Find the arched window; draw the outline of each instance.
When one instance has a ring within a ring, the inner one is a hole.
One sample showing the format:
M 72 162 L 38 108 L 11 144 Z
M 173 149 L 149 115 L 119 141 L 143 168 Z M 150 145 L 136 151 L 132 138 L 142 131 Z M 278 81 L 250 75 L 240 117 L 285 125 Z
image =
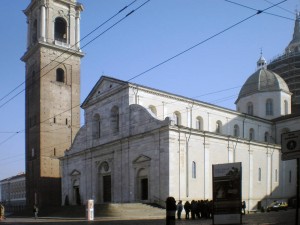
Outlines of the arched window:
M 250 140 L 254 140 L 255 136 L 254 129 L 252 128 L 250 128 L 249 133 L 249 138 Z
M 115 133 L 119 132 L 119 108 L 116 106 L 114 106 L 111 110 L 111 126 L 113 133 Z
M 269 139 L 270 137 L 268 132 L 265 132 L 264 136 L 264 140 L 265 142 L 269 142 Z
M 194 160 L 192 163 L 192 178 L 196 178 L 196 163 Z
M 253 103 L 252 102 L 248 102 L 247 105 L 247 112 L 249 115 L 253 115 Z
M 151 105 L 150 104 L 149 108 L 152 113 L 157 116 L 157 111 L 155 106 Z
M 258 170 L 258 181 L 261 181 L 262 179 L 262 173 L 260 172 L 262 172 L 260 167 Z
M 284 112 L 286 116 L 289 112 L 288 111 L 288 102 L 286 99 L 284 102 Z
M 56 71 L 56 81 L 59 82 L 64 82 L 64 70 L 60 68 L 59 67 Z
M 59 17 L 55 19 L 55 40 L 63 42 L 66 42 L 67 40 L 67 24 L 65 20 L 63 18 Z
M 202 117 L 198 116 L 196 119 L 196 129 L 201 130 L 203 130 L 203 121 Z
M 95 114 L 93 118 L 93 123 L 92 125 L 93 129 L 92 127 L 93 137 L 95 139 L 100 138 L 101 132 L 101 127 L 100 116 L 99 114 Z
M 218 120 L 216 123 L 216 133 L 221 133 L 222 131 L 222 122 Z
M 175 125 L 181 125 L 181 115 L 177 110 L 175 113 L 174 111 L 173 118 L 174 116 Z
M 234 126 L 234 135 L 235 137 L 239 137 L 240 134 L 239 127 L 236 123 Z
M 273 114 L 273 103 L 272 99 L 267 99 L 266 104 L 266 115 L 268 116 L 272 116 Z

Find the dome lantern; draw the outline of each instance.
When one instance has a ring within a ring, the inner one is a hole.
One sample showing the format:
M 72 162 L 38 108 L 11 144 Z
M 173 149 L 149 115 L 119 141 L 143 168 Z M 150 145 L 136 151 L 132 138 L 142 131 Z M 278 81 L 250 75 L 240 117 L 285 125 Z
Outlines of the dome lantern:
M 265 59 L 262 54 L 262 50 L 261 49 L 260 57 L 258 61 L 257 62 L 257 69 L 260 69 L 265 68 L 266 70 L 267 66 L 267 63 Z

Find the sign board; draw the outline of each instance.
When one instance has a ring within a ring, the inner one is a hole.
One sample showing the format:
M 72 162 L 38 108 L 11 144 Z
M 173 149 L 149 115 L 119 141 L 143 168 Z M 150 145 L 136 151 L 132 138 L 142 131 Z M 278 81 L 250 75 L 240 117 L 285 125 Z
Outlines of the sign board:
M 300 158 L 300 130 L 298 131 L 296 131 L 284 133 L 281 136 L 281 146 L 282 156 L 282 160 L 289 160 L 293 159 Z
M 93 221 L 94 219 L 94 200 L 87 200 L 86 205 L 86 217 L 88 221 Z
M 241 163 L 229 163 L 227 164 L 217 164 L 212 166 L 213 172 L 213 225 L 222 224 L 241 224 L 242 220 L 241 209 Z

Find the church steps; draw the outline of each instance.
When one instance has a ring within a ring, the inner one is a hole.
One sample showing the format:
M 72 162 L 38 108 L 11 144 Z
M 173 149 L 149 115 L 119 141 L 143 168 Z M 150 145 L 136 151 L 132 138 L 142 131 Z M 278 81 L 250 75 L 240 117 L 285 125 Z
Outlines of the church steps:
M 108 203 L 106 204 L 96 204 L 94 207 L 94 217 L 107 217 L 120 218 L 118 217 L 127 218 L 145 218 L 143 217 L 152 218 L 163 218 L 165 215 L 165 209 L 160 208 L 146 204 L 140 203 Z M 39 215 L 43 217 L 47 216 L 56 217 L 61 217 L 80 218 L 85 217 L 85 213 L 86 211 L 85 206 L 63 206 L 61 207 L 48 207 L 40 210 Z

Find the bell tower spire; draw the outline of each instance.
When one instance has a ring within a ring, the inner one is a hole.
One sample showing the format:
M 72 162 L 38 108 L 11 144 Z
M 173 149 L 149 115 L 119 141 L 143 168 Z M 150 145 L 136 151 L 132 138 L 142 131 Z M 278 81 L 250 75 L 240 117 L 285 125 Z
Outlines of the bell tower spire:
M 70 146 L 80 126 L 80 62 L 83 55 L 80 49 L 79 41 L 80 37 L 80 14 L 83 10 L 83 6 L 75 0 L 32 0 L 24 12 L 27 18 L 28 31 L 27 40 L 27 49 L 21 60 L 25 62 L 26 66 L 25 121 L 26 132 L 25 136 L 26 154 L 26 193 L 27 205 L 31 207 L 35 204 L 41 206 L 58 205 L 62 205 L 59 159 Z

